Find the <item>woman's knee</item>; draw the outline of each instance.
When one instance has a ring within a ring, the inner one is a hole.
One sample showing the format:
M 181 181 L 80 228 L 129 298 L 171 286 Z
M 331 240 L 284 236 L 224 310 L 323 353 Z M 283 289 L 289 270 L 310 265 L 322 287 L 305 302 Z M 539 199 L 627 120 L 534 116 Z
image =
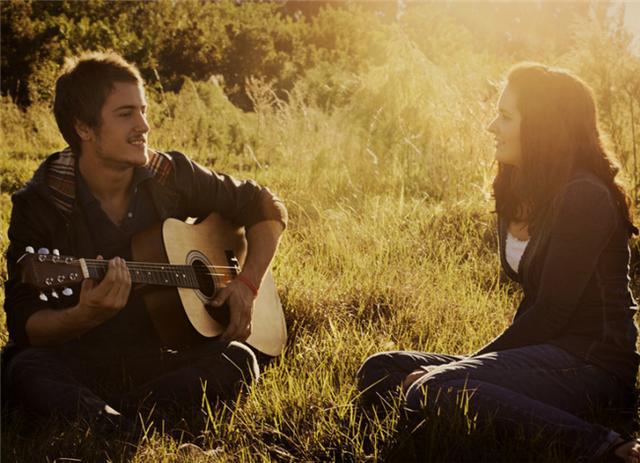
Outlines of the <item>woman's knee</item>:
M 432 388 L 435 393 L 436 385 L 432 381 L 430 385 L 427 372 L 423 377 L 419 378 L 411 384 L 409 386 L 406 391 L 404 401 L 405 408 L 409 411 L 418 412 L 427 409 L 429 406 L 429 400 L 431 398 Z
M 465 389 L 466 378 L 453 375 L 447 376 L 427 373 L 409 386 L 406 392 L 405 399 L 405 409 L 412 411 L 435 411 L 443 409 L 451 409 L 459 403 L 461 398 L 461 394 Z
M 394 362 L 393 357 L 398 354 L 395 352 L 379 352 L 368 357 L 359 368 L 356 374 L 356 378 L 358 390 L 365 391 L 370 389 L 389 375 Z

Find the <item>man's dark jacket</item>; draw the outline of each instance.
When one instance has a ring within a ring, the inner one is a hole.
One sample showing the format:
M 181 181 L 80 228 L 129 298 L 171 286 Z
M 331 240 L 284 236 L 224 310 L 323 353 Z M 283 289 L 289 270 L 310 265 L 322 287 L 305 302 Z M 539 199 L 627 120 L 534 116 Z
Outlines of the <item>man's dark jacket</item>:
M 66 150 L 51 155 L 43 162 L 27 185 L 12 196 L 13 207 L 8 233 L 10 242 L 7 252 L 8 278 L 5 284 L 5 309 L 9 334 L 8 352 L 3 355 L 3 362 L 8 361 L 6 357 L 29 345 L 24 325 L 31 314 L 43 308 L 59 309 L 77 304 L 79 288 L 71 297 L 58 300 L 51 298 L 46 302 L 40 300 L 36 291 L 19 280 L 16 263 L 27 247 L 58 249 L 62 255 L 90 258 L 95 258 L 96 254 L 87 223 L 76 196 L 76 160 L 71 151 Z M 238 181 L 229 176 L 214 173 L 192 161 L 179 152 L 162 153 L 149 150 L 149 164 L 143 168 L 150 170 L 151 176 L 146 182 L 160 219 L 172 218 L 185 219 L 189 217 L 202 219 L 214 210 L 235 225 L 248 227 L 263 220 L 278 220 L 286 227 L 287 214 L 283 203 L 268 190 L 251 181 Z

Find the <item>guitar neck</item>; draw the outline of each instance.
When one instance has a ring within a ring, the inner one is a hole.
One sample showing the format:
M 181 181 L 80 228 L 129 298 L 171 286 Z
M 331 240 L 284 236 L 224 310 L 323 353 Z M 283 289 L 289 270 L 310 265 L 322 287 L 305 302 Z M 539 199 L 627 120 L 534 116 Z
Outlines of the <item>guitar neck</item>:
M 145 284 L 199 289 L 198 275 L 192 266 L 188 265 L 179 265 L 138 262 L 125 262 L 130 273 L 132 283 L 140 283 Z M 98 281 L 104 278 L 108 269 L 108 261 L 104 260 L 90 259 L 84 259 L 90 278 Z

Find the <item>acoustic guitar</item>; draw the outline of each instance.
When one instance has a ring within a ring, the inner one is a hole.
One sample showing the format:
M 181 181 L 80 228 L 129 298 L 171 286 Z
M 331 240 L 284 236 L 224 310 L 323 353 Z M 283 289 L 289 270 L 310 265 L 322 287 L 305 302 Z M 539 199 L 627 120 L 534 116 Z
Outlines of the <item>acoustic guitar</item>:
M 213 213 L 200 223 L 191 224 L 175 219 L 169 219 L 132 237 L 132 261 L 127 264 L 135 291 L 141 291 L 148 311 L 159 337 L 167 348 L 177 348 L 196 343 L 203 338 L 211 338 L 222 334 L 229 320 L 228 307 L 213 308 L 209 304 L 218 292 L 238 275 L 246 257 L 247 245 L 243 229 L 234 227 L 217 214 Z M 39 290 L 49 290 L 53 297 L 60 297 L 58 290 L 65 296 L 73 293 L 67 286 L 79 283 L 88 277 L 99 282 L 106 273 L 109 261 L 61 256 L 55 251 L 51 254 L 44 248 L 35 253 L 31 247 L 18 261 L 22 280 Z M 271 272 L 266 273 L 254 305 L 252 332 L 246 343 L 268 356 L 277 356 L 282 352 L 287 338 L 286 326 L 281 304 Z M 42 292 L 40 298 L 48 298 Z

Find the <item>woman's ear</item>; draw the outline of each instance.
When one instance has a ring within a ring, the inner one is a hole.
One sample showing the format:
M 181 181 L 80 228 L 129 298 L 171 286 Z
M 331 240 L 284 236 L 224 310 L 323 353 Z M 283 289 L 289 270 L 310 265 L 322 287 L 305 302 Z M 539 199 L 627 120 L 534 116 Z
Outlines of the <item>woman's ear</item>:
M 76 119 L 74 125 L 75 130 L 82 141 L 88 141 L 92 139 L 94 135 L 93 129 L 83 122 Z

